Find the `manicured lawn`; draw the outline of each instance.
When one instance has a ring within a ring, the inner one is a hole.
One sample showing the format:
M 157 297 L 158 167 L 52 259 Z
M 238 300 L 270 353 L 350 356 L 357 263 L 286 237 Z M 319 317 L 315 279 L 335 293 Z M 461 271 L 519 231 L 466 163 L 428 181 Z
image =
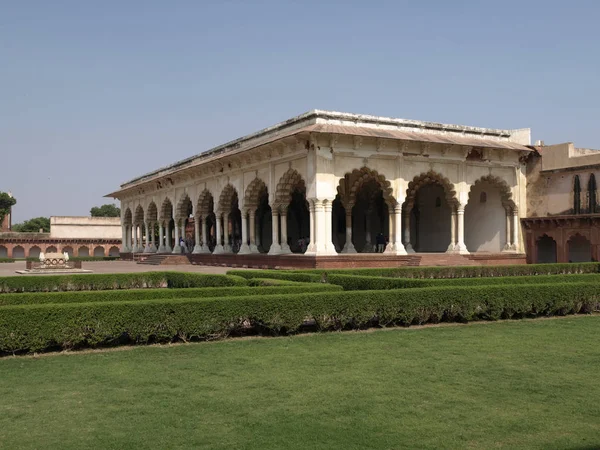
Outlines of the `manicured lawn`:
M 582 449 L 600 448 L 600 316 L 540 320 L 354 333 L 317 334 L 287 338 L 239 340 L 165 347 L 140 347 L 119 351 L 0 359 L 0 447 L 9 449 L 28 448 L 80 449 L 85 448 L 143 449 L 150 448 L 267 449 L 380 449 L 509 448 Z

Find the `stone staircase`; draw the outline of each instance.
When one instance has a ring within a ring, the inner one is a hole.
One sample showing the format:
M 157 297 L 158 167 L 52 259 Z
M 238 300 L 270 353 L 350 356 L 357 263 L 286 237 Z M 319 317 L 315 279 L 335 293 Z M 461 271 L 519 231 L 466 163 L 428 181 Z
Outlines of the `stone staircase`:
M 158 254 L 152 254 L 147 257 L 138 261 L 138 264 L 149 265 L 190 265 L 191 263 L 189 259 L 186 255 Z
M 433 253 L 429 254 L 425 253 L 421 253 L 414 256 L 420 258 L 417 264 L 412 263 L 408 265 L 425 266 L 477 266 L 482 264 L 469 258 L 468 255 L 437 253 Z

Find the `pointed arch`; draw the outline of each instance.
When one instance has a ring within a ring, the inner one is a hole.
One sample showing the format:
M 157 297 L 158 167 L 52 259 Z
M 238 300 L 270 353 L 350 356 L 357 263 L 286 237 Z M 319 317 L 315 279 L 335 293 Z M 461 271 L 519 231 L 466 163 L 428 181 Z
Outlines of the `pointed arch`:
M 503 207 L 507 209 L 513 210 L 516 206 L 514 201 L 510 187 L 506 181 L 498 177 L 490 175 L 486 175 L 488 176 L 483 176 L 476 180 L 470 188 L 469 195 L 469 201 L 471 201 L 472 193 L 475 192 L 480 185 L 487 183 L 494 187 L 498 189 Z
M 361 169 L 355 169 L 351 172 L 346 174 L 340 181 L 337 188 L 340 199 L 344 205 L 351 206 L 356 203 L 357 197 L 362 189 L 367 184 L 371 184 L 375 183 L 382 190 L 384 200 L 388 206 L 394 206 L 397 202 L 393 194 L 393 189 L 389 180 L 386 179 L 384 175 L 380 174 L 375 170 L 363 166 Z
M 406 192 L 406 204 L 410 209 L 414 204 L 416 195 L 419 189 L 424 186 L 430 184 L 441 186 L 444 190 L 445 197 L 448 203 L 452 207 L 457 207 L 459 203 L 457 195 L 453 184 L 449 179 L 434 171 L 429 171 L 416 176 L 409 183 Z
M 244 199 L 244 207 L 247 209 L 257 209 L 259 205 L 261 198 L 266 191 L 268 194 L 268 189 L 264 181 L 257 177 L 250 183 L 246 189 Z
M 209 190 L 205 188 L 200 194 L 197 202 L 196 211 L 196 217 L 204 217 L 208 215 L 213 212 L 214 206 L 214 199 L 212 194 Z
M 597 212 L 597 193 L 596 195 L 597 187 L 594 173 L 591 173 L 588 183 L 588 211 L 591 215 Z
M 161 205 L 160 214 L 160 220 L 169 220 L 173 218 L 173 205 L 169 197 L 166 197 L 163 201 Z
M 153 200 L 148 206 L 146 211 L 146 215 L 145 217 L 146 221 L 155 222 L 158 220 L 158 210 L 155 202 Z
M 227 212 L 231 210 L 236 199 L 238 194 L 234 186 L 228 183 L 223 189 L 219 198 L 218 207 L 218 211 L 223 212 Z
M 579 174 L 574 176 L 573 185 L 573 210 L 574 214 L 580 214 L 581 210 L 581 187 Z
M 124 212 L 123 219 L 123 224 L 126 225 L 131 225 L 133 224 L 131 208 L 127 207 Z
M 181 197 L 178 203 L 174 214 L 176 219 L 181 219 L 188 218 L 192 207 L 192 203 L 187 193 Z
M 276 189 L 273 207 L 274 209 L 287 208 L 292 199 L 292 192 L 297 191 L 305 193 L 306 189 L 305 182 L 299 172 L 294 169 L 290 168 L 282 175 Z
M 142 206 L 138 205 L 136 208 L 133 222 L 135 225 L 139 225 L 144 223 L 144 211 Z

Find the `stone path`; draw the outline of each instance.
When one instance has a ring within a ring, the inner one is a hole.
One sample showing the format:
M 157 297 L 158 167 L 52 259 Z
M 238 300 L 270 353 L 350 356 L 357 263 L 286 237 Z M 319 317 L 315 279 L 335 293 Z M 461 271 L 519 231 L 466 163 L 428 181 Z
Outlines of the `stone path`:
M 94 273 L 134 273 L 145 272 L 168 271 L 203 273 L 216 274 L 223 274 L 232 268 L 226 267 L 205 266 L 195 265 L 175 265 L 155 266 L 143 265 L 128 261 L 84 262 L 82 264 L 82 268 L 90 270 Z M 20 275 L 15 271 L 25 269 L 25 260 L 13 263 L 0 263 L 0 276 L 36 276 L 31 274 L 25 275 Z

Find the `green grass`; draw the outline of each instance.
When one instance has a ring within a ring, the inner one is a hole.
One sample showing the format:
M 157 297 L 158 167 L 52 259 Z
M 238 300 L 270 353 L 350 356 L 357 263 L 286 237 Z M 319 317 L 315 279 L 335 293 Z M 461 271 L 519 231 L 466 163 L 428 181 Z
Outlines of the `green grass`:
M 186 448 L 223 449 L 419 449 L 473 448 L 582 449 L 600 448 L 600 347 L 598 339 L 600 315 L 557 319 L 474 324 L 463 326 L 399 329 L 371 332 L 317 334 L 284 338 L 240 340 L 161 347 L 141 347 L 119 351 L 0 359 L 0 447 L 10 449 L 28 448 L 61 449 L 101 448 L 105 449 Z

